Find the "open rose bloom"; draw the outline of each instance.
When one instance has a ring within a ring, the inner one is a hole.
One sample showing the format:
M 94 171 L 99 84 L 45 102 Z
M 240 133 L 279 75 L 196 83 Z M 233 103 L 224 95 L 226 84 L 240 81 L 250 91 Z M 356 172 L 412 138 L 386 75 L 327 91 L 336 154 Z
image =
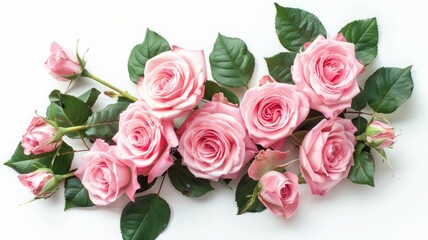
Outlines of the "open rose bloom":
M 326 39 L 322 36 L 317 37 L 313 42 L 307 44 L 304 51 L 296 55 L 292 69 L 292 77 L 298 89 L 306 93 L 310 102 L 310 107 L 322 113 L 328 118 L 334 118 L 346 108 L 351 106 L 352 99 L 360 92 L 356 77 L 363 71 L 364 65 L 357 60 L 355 53 L 355 45 L 346 41 L 341 34 L 332 39 Z
M 309 112 L 309 102 L 307 97 L 304 93 L 299 91 L 295 85 L 274 82 L 272 83 L 267 80 L 261 80 L 267 84 L 247 90 L 244 96 L 240 107 L 242 116 L 251 138 L 255 143 L 266 147 L 282 148 L 281 144 L 285 138 L 292 134 L 294 130 L 307 116 Z M 279 146 L 274 146 L 279 143 Z
M 75 176 L 79 178 L 83 185 L 88 191 L 89 197 L 94 204 L 104 206 L 116 201 L 125 192 L 131 200 L 135 200 L 135 191 L 140 188 L 140 186 L 137 181 L 137 176 L 135 163 L 131 160 L 119 158 L 116 153 L 116 146 L 110 146 L 103 141 L 98 139 L 95 142 L 90 151 L 86 154 L 84 156 L 81 164 L 75 173 Z
M 343 179 L 347 177 L 351 167 L 354 163 L 353 158 L 354 146 L 356 142 L 354 134 L 357 130 L 349 119 L 336 118 L 332 120 L 323 120 L 306 135 L 300 147 L 299 155 L 300 167 L 302 174 L 309 186 L 313 194 L 323 196 L 333 187 Z
M 114 139 L 117 144 L 117 155 L 124 159 L 132 160 L 136 166 L 138 174 L 148 176 L 149 183 L 155 178 L 163 174 L 173 163 L 170 153 L 171 147 L 175 147 L 179 144 L 175 132 L 173 122 L 170 120 L 161 121 L 152 113 L 147 105 L 144 101 L 140 100 L 131 104 L 125 111 L 121 113 L 119 123 L 119 130 Z
M 173 46 L 171 51 L 161 53 L 147 61 L 144 73 L 144 78 L 140 78 L 137 88 L 138 94 L 148 105 L 155 116 L 162 120 L 170 120 L 189 113 L 201 100 L 204 94 L 204 83 L 207 79 L 207 74 L 204 55 L 203 51 L 188 50 Z
M 219 179 L 235 179 L 248 161 L 254 156 L 257 151 L 257 147 L 251 140 L 248 135 L 238 107 L 232 106 L 219 102 L 212 101 L 206 104 L 200 109 L 192 113 L 185 121 L 177 132 L 180 137 L 178 149 L 183 158 L 182 162 L 196 177 L 208 179 L 216 181 Z

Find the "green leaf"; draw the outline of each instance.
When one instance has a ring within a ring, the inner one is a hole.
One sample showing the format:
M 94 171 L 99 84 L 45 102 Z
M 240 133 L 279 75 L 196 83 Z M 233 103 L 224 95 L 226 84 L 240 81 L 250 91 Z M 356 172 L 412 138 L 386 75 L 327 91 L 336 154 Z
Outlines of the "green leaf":
M 357 129 L 357 132 L 355 132 L 355 136 L 361 135 L 361 134 L 365 133 L 368 123 L 367 119 L 363 117 L 360 116 L 353 119 L 352 118 L 352 122 Z
M 106 107 L 90 116 L 85 124 L 91 126 L 86 129 L 86 134 L 91 141 L 93 141 L 98 138 L 105 140 L 107 142 L 111 143 L 113 136 L 118 132 L 118 126 L 120 115 L 128 106 L 130 102 L 119 101 L 119 102 L 106 106 Z
M 149 59 L 163 52 L 168 51 L 171 49 L 169 44 L 166 39 L 157 33 L 147 28 L 143 43 L 137 45 L 133 48 L 129 57 L 128 64 L 128 70 L 130 78 L 134 83 L 137 83 L 140 76 L 144 76 L 144 72 L 146 63 Z
M 190 197 L 199 197 L 213 190 L 213 189 L 210 183 L 207 179 L 197 178 L 189 171 L 187 167 L 183 166 L 180 162 L 182 161 L 175 161 L 173 166 L 168 169 L 168 176 L 173 186 L 180 192 L 184 195 Z
M 356 146 L 356 149 L 354 153 L 354 164 L 351 168 L 348 177 L 352 182 L 359 184 L 363 184 L 368 185 L 374 187 L 374 179 L 375 165 L 373 157 L 371 153 L 364 150 L 366 144 L 362 143 L 358 143 Z
M 363 109 L 367 106 L 367 103 L 368 101 L 364 91 L 360 88 L 360 93 L 352 99 L 352 101 L 351 108 L 357 111 L 359 111 Z
M 239 183 L 238 184 L 235 194 L 235 200 L 237 204 L 238 210 L 238 214 L 242 214 L 245 209 L 252 199 L 254 201 L 252 204 L 245 212 L 260 212 L 267 208 L 260 202 L 260 201 L 257 197 L 253 198 L 253 195 L 254 191 L 258 184 L 258 181 L 256 181 L 252 179 L 247 175 L 249 174 L 245 174 L 241 179 Z
M 95 103 L 97 99 L 100 94 L 100 91 L 94 88 L 91 88 L 91 89 L 87 91 L 78 97 L 78 98 L 84 102 L 91 108 Z
M 355 44 L 355 50 L 357 59 L 361 60 L 365 66 L 371 63 L 375 58 L 377 54 L 378 46 L 378 27 L 376 18 L 372 18 L 368 19 L 362 20 L 357 20 L 349 23 L 339 31 L 344 36 L 347 41 Z
M 326 36 L 326 31 L 324 27 L 318 18 L 314 15 L 306 11 L 300 9 L 294 8 L 283 7 L 276 3 L 275 2 L 276 11 L 275 26 L 278 37 L 281 44 L 287 49 L 291 51 L 298 52 L 303 46 L 306 42 L 311 42 L 320 35 Z
M 88 192 L 84 187 L 81 182 L 77 177 L 71 177 L 73 178 L 68 178 L 65 182 L 65 188 L 64 192 L 65 200 L 65 210 L 72 208 L 81 207 L 91 207 L 95 205 L 92 202 L 89 197 Z
M 139 175 L 137 178 L 138 184 L 139 182 L 140 188 L 135 192 L 140 193 L 146 191 L 152 187 L 156 182 L 156 178 L 150 183 L 148 183 L 148 176 Z
M 142 196 L 135 199 L 135 202 L 128 203 L 123 210 L 120 221 L 120 226 L 123 240 L 138 240 L 136 239 L 152 240 L 156 239 L 159 234 L 167 227 L 170 217 L 170 209 L 168 203 L 157 194 L 150 194 L 148 195 Z
M 315 110 L 313 110 L 311 109 L 306 119 L 296 128 L 295 132 L 303 130 L 310 130 L 314 127 L 321 121 L 326 117 L 321 113 Z
M 283 52 L 269 58 L 265 58 L 269 72 L 270 75 L 277 81 L 283 83 L 287 83 L 294 84 L 294 81 L 292 79 L 291 71 L 291 67 L 294 63 L 294 60 L 296 56 L 296 53 L 290 52 Z
M 25 155 L 24 150 L 20 143 L 17 147 L 11 159 L 4 164 L 16 170 L 18 173 L 23 174 L 32 172 L 43 166 L 43 167 L 51 169 L 56 174 L 65 174 L 69 172 L 74 155 L 74 152 L 72 148 L 64 142 L 63 142 L 60 147 L 51 152 L 42 154 L 34 155 L 35 154 Z
M 233 87 L 237 87 L 246 86 L 250 80 L 254 71 L 255 65 L 255 59 L 252 53 L 248 51 L 247 46 L 241 39 L 228 37 L 218 34 L 213 50 L 209 57 L 213 79 L 226 86 Z
M 205 84 L 204 99 L 211 101 L 214 94 L 220 92 L 222 92 L 229 102 L 236 104 L 239 104 L 239 98 L 231 91 L 218 85 L 216 82 L 212 81 L 206 81 Z
M 368 78 L 364 87 L 364 91 L 368 99 L 368 104 L 375 112 L 388 114 L 393 112 L 407 100 L 412 94 L 413 88 L 414 86 L 411 74 L 411 66 L 403 69 L 399 68 L 381 68 Z
M 49 97 L 51 103 L 48 108 L 46 113 L 47 117 L 57 123 L 59 127 L 64 127 L 64 128 L 76 126 L 85 125 L 88 117 L 92 115 L 92 111 L 90 107 L 83 101 L 71 95 L 61 94 L 58 90 L 54 90 Z M 84 137 L 84 130 L 79 131 L 67 133 L 67 136 L 73 138 L 80 137 Z
M 299 172 L 298 177 L 298 183 L 301 184 L 306 184 L 307 183 L 301 172 Z

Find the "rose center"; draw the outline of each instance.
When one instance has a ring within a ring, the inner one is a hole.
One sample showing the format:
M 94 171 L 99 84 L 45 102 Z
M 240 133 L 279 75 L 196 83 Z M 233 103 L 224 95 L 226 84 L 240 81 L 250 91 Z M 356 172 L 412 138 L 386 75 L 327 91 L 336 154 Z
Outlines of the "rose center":
M 289 185 L 284 185 L 280 190 L 280 197 L 282 201 L 286 200 L 289 196 L 291 192 L 290 187 Z
M 323 75 L 326 80 L 333 84 L 337 84 L 341 79 L 341 78 L 343 71 L 344 66 L 343 63 L 333 59 L 329 59 L 324 63 L 323 70 Z

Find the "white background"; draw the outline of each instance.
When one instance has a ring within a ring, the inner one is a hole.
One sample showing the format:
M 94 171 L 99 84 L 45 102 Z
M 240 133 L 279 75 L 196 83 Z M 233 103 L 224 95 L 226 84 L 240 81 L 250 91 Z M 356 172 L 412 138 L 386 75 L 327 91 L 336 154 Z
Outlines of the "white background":
M 378 58 L 366 69 L 363 80 L 381 66 L 405 67 L 411 65 L 415 86 L 413 97 L 389 117 L 400 136 L 394 148 L 386 151 L 395 169 L 394 173 L 378 160 L 375 178 L 376 188 L 356 185 L 344 180 L 324 197 L 312 196 L 304 184 L 300 189 L 301 203 L 296 213 L 290 220 L 283 220 L 266 211 L 262 213 L 237 216 L 233 191 L 215 183 L 216 190 L 199 199 L 190 199 L 176 192 L 167 181 L 160 194 L 169 202 L 172 212 L 169 226 L 159 239 L 360 239 L 410 238 L 417 235 L 421 238 L 426 235 L 426 219 L 428 212 L 427 147 L 428 99 L 427 48 L 426 8 L 423 1 L 324 0 L 320 1 L 298 0 L 278 0 L 280 5 L 301 8 L 314 13 L 324 24 L 330 37 L 349 21 L 377 16 L 380 33 Z M 9 159 L 36 110 L 43 115 L 48 103 L 48 95 L 52 89 L 66 90 L 67 85 L 56 81 L 49 76 L 43 64 L 49 53 L 50 42 L 54 40 L 74 50 L 78 38 L 81 52 L 89 48 L 86 58 L 89 70 L 135 95 L 134 84 L 128 80 L 127 61 L 130 51 L 135 44 L 142 42 L 147 27 L 160 33 L 172 44 L 193 49 L 204 49 L 207 59 L 218 33 L 243 39 L 256 58 L 256 70 L 252 81 L 253 85 L 267 70 L 263 59 L 284 50 L 278 42 L 274 29 L 275 8 L 272 1 L 208 1 L 204 0 L 146 1 L 32 1 L 17 0 L 0 2 L 0 100 L 1 108 L 0 161 L 5 163 Z M 17 175 L 12 169 L 0 165 L 0 239 L 103 239 L 121 239 L 119 224 L 121 210 L 127 201 L 126 197 L 108 207 L 102 208 L 62 210 L 64 203 L 62 189 L 54 197 L 19 206 L 32 198 L 31 194 L 18 182 Z M 88 79 L 72 90 L 77 93 L 91 84 Z M 98 107 L 109 101 L 104 95 Z

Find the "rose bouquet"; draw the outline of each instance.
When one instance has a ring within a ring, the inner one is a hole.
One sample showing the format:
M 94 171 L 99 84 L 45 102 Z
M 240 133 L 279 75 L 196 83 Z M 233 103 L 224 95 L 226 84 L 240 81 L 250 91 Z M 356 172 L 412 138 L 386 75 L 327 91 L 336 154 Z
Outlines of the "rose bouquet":
M 4 164 L 19 172 L 18 180 L 32 191 L 35 199 L 47 199 L 58 191 L 60 184 L 64 184 L 65 209 L 108 205 L 125 195 L 131 200 L 123 209 L 120 226 L 123 239 L 154 239 L 167 227 L 170 216 L 169 204 L 161 197 L 161 189 L 165 179 L 169 179 L 176 190 L 189 197 L 199 197 L 213 190 L 211 181 L 218 181 L 234 187 L 238 214 L 268 210 L 279 217 L 290 218 L 299 207 L 299 188 L 308 187 L 314 195 L 326 195 L 330 189 L 346 178 L 355 183 L 374 186 L 375 159 L 372 154 L 377 153 L 379 159 L 390 165 L 385 150 L 396 142 L 396 134 L 386 118 L 411 96 L 413 88 L 411 68 L 380 68 L 364 80 L 359 76 L 377 55 L 378 29 L 376 18 L 354 21 L 345 25 L 336 36 L 327 37 L 325 28 L 317 17 L 301 9 L 284 7 L 276 4 L 275 28 L 280 42 L 287 50 L 274 56 L 265 58 L 268 71 L 259 81 L 259 87 L 248 88 L 255 66 L 255 58 L 243 40 L 219 34 L 207 59 L 203 51 L 189 50 L 172 45 L 160 35 L 148 29 L 144 41 L 133 48 L 128 61 L 129 76 L 136 88 L 136 96 L 98 77 L 88 70 L 85 59 L 79 51 L 73 52 L 55 43 L 51 44 L 51 53 L 45 64 L 53 78 L 71 85 L 85 77 L 111 89 L 103 93 L 116 100 L 112 103 L 98 110 L 94 107 L 101 92 L 93 87 L 82 93 L 53 90 L 49 96 L 50 103 L 45 114 L 38 113 L 32 120 L 11 158 Z M 236 95 L 234 89 L 247 87 L 242 99 Z M 75 151 L 75 142 L 80 140 L 87 149 Z M 159 180 L 157 191 L 148 191 Z M 212 80 L 208 75 L 206 62 L 210 65 Z M 83 155 L 75 158 L 75 153 L 81 151 Z

